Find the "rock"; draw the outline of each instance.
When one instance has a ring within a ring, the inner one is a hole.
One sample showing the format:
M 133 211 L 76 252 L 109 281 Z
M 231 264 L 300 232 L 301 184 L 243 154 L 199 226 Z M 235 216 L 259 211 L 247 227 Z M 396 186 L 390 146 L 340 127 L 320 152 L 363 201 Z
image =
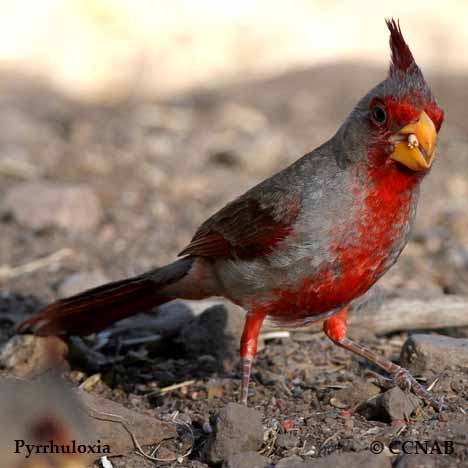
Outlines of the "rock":
M 7 429 L 0 432 L 0 467 L 7 468 L 25 466 L 24 462 L 25 458 L 29 458 L 26 446 L 17 445 L 14 441 L 25 441 L 29 444 L 48 444 L 51 439 L 56 443 L 72 446 L 74 440 L 77 447 L 82 444 L 96 444 L 97 440 L 91 430 L 76 394 L 62 381 L 50 376 L 27 380 L 9 377 L 0 377 L 0 419 L 3 427 Z M 72 460 L 58 459 L 54 456 L 43 455 L 37 456 L 33 454 L 26 464 L 31 467 L 71 466 L 80 467 L 89 466 L 93 459 L 85 454 L 81 455 L 76 451 Z M 17 446 L 19 454 L 14 453 Z
M 33 377 L 42 374 L 51 369 L 68 368 L 67 355 L 68 357 L 68 346 L 60 338 L 52 336 L 48 337 L 43 337 L 31 335 L 16 335 L 11 338 L 3 347 L 0 354 L 0 367 L 6 370 L 10 373 L 18 377 Z
M 59 288 L 58 292 L 60 297 L 68 297 L 79 293 L 84 291 L 101 285 L 106 283 L 110 281 L 105 275 L 98 271 L 91 272 L 79 272 L 72 275 L 66 278 L 62 283 Z
M 391 468 L 391 462 L 389 458 L 383 454 L 376 455 L 368 451 L 363 451 L 355 453 L 350 452 L 335 454 L 325 457 L 317 460 L 314 464 L 310 464 L 310 468 L 327 468 L 331 466 L 335 468 Z
M 378 399 L 379 403 L 388 416 L 391 421 L 398 420 L 404 420 L 408 418 L 418 406 L 419 401 L 417 397 L 411 393 L 404 392 L 400 387 L 396 386 L 383 393 Z
M 395 386 L 371 400 L 367 401 L 366 404 L 359 408 L 359 412 L 368 419 L 373 419 L 383 421 L 391 421 L 404 420 L 409 417 L 418 406 L 419 404 L 419 399 L 411 393 L 407 393 Z
M 234 403 L 229 403 L 226 407 L 222 409 L 213 425 L 213 431 L 208 442 L 207 451 L 207 457 L 210 462 L 216 464 L 228 459 L 232 455 L 250 451 L 255 451 L 259 449 L 263 442 L 264 431 L 262 423 L 262 415 L 257 411 L 240 404 Z
M 358 380 L 349 387 L 344 388 L 337 391 L 330 401 L 331 404 L 337 408 L 344 409 L 350 408 L 354 409 L 361 404 L 380 393 L 380 388 L 370 382 L 362 380 Z
M 224 394 L 224 389 L 221 381 L 220 381 L 216 379 L 210 379 L 207 384 L 207 395 L 208 399 L 218 398 L 222 398 Z
M 437 465 L 437 456 L 426 454 L 406 454 L 400 458 L 394 468 L 435 468 Z
M 97 226 L 102 214 L 101 206 L 97 195 L 90 187 L 83 185 L 71 185 L 41 181 L 25 182 L 17 185 L 7 192 L 3 207 L 7 212 L 11 212 L 17 221 L 25 227 L 37 230 L 53 227 L 63 228 L 73 233 L 81 232 L 93 229 Z
M 437 373 L 445 369 L 458 367 L 465 368 L 468 358 L 468 339 L 462 338 L 455 338 L 439 335 L 416 334 L 409 337 L 404 344 L 401 351 L 401 364 L 416 375 L 420 375 Z
M 269 464 L 269 459 L 256 453 L 251 451 L 237 454 L 229 456 L 227 460 L 226 459 L 222 466 L 224 468 L 266 468 Z
M 183 327 L 195 317 L 192 309 L 185 301 L 175 300 L 160 306 L 150 313 L 141 313 L 122 320 L 113 325 L 115 330 L 131 330 L 139 336 L 158 334 L 167 337 L 173 337 L 178 335 Z
M 282 464 L 286 459 L 283 460 L 276 465 L 276 468 L 329 468 L 330 466 L 334 468 L 391 468 L 391 463 L 389 458 L 383 454 L 375 455 L 368 451 L 357 452 L 335 453 L 328 456 L 301 462 L 297 461 L 287 462 L 290 464 Z M 296 457 L 291 457 L 286 460 L 290 460 Z
M 159 420 L 153 416 L 149 416 L 126 408 L 122 405 L 107 399 L 78 390 L 78 394 L 86 408 L 88 426 L 93 427 L 96 435 L 96 439 L 100 441 L 101 446 L 108 445 L 112 456 L 116 456 L 131 453 L 135 450 L 135 446 L 131 436 L 125 428 L 119 421 L 123 421 L 127 427 L 131 430 L 141 446 L 156 445 L 164 440 L 177 437 L 176 426 Z
M 238 354 L 240 338 L 242 332 L 245 312 L 238 307 L 234 306 L 227 308 L 224 304 L 219 304 L 208 308 L 200 315 L 184 325 L 181 331 L 179 339 L 180 342 L 187 352 L 196 355 L 213 355 L 221 360 Z

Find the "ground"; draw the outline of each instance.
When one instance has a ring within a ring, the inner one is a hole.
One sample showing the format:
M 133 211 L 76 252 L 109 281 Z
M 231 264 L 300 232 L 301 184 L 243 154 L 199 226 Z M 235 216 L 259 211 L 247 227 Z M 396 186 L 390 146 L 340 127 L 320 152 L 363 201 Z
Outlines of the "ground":
M 98 105 L 75 102 L 30 79 L 4 76 L 0 101 L 0 181 L 4 194 L 33 181 L 42 186 L 59 181 L 62 187 L 87 186 L 98 199 L 98 221 L 90 226 L 79 205 L 76 212 L 78 229 L 68 229 L 33 221 L 46 206 L 34 208 L 28 219 L 19 220 L 13 203 L 6 208 L 0 203 L 0 265 L 15 267 L 69 248 L 59 260 L 20 275 L 9 269 L 0 278 L 1 343 L 12 337 L 15 318 L 31 313 L 42 304 L 58 297 L 66 279 L 78 272 L 96 272 L 110 279 L 118 279 L 170 261 L 187 244 L 197 226 L 216 209 L 257 182 L 288 164 L 330 137 L 361 95 L 384 76 L 384 70 L 346 64 L 294 72 L 275 78 L 198 91 L 168 100 L 144 101 L 131 97 L 125 102 Z M 300 455 L 306 460 L 335 452 L 362 451 L 379 437 L 411 439 L 456 440 L 455 454 L 433 458 L 437 466 L 465 466 L 468 460 L 466 415 L 468 380 L 467 370 L 446 370 L 433 392 L 446 398 L 450 407 L 439 416 L 431 408 L 417 409 L 404 427 L 395 424 L 386 416 L 355 408 L 359 396 L 350 404 L 339 403 L 340 389 L 350 387 L 365 390 L 373 380 L 365 374 L 369 366 L 336 347 L 323 336 L 302 333 L 267 340 L 255 364 L 250 405 L 261 412 L 267 437 L 262 451 L 274 463 L 287 456 Z M 237 398 L 239 386 L 238 359 L 230 354 L 221 360 L 217 353 L 194 354 L 193 348 L 183 346 L 177 333 L 153 344 L 121 345 L 120 340 L 135 336 L 135 331 L 108 338 L 98 353 L 108 361 L 98 365 L 74 360 L 68 378 L 94 392 L 165 419 L 177 411 L 178 419 L 188 422 L 196 437 L 191 455 L 176 466 L 205 467 L 204 449 L 216 412 Z M 414 235 L 398 264 L 380 282 L 386 288 L 424 289 L 439 294 L 468 294 L 468 111 L 465 104 L 468 94 L 463 77 L 427 74 L 435 95 L 447 113 L 433 170 L 424 184 Z M 363 339 L 370 346 L 397 361 L 407 332 Z M 114 466 L 153 466 L 140 457 L 114 458 Z M 180 443 L 160 450 L 173 455 L 185 452 L 188 441 L 181 435 Z M 190 382 L 177 389 L 158 394 L 158 390 L 182 382 Z M 466 336 L 466 329 L 441 331 L 456 336 Z M 86 379 L 99 372 L 93 386 Z M 22 203 L 35 205 L 34 195 Z

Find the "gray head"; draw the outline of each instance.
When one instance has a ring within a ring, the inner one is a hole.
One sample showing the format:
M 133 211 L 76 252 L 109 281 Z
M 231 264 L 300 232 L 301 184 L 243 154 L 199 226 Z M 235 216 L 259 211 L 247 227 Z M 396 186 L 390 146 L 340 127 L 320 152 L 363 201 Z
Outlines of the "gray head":
M 337 134 L 344 150 L 345 158 L 341 163 L 363 160 L 372 165 L 395 165 L 403 171 L 425 171 L 429 169 L 434 159 L 436 138 L 443 121 L 444 114 L 437 104 L 403 36 L 398 22 L 392 19 L 386 21 L 390 34 L 391 61 L 387 78 L 376 86 L 360 100 L 340 129 Z

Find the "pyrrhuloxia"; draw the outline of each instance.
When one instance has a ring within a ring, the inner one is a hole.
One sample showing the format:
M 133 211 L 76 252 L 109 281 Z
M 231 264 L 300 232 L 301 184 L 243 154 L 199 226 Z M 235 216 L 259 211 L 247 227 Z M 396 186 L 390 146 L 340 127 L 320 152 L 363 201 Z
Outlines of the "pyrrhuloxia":
M 415 215 L 420 183 L 429 170 L 434 159 L 436 139 L 443 120 L 443 113 L 437 104 L 403 37 L 398 22 L 387 20 L 390 33 L 391 62 L 387 78 L 362 98 L 332 138 L 288 167 L 254 187 L 209 218 L 198 230 L 190 243 L 181 253 L 181 259 L 138 276 L 102 286 L 54 303 L 21 325 L 22 330 L 35 325 L 38 334 L 87 334 L 98 331 L 121 319 L 177 298 L 200 299 L 212 296 L 223 296 L 246 309 L 247 313 L 241 342 L 242 374 L 241 401 L 246 402 L 252 362 L 255 356 L 259 331 L 265 316 L 286 325 L 301 325 L 324 319 L 324 331 L 336 344 L 371 360 L 391 374 L 400 385 L 410 385 L 415 393 L 431 401 L 429 393 L 410 376 L 406 370 L 382 358 L 346 337 L 346 312 L 349 305 L 367 291 L 396 261 L 407 242 Z

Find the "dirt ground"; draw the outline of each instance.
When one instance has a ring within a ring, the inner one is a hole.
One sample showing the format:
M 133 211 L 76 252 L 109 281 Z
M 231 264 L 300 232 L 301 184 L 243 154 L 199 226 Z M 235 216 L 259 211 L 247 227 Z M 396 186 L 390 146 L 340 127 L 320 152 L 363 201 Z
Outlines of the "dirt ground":
M 168 101 L 142 101 L 131 96 L 126 102 L 98 106 L 75 102 L 31 80 L 4 75 L 0 97 L 0 179 L 2 197 L 17 186 L 32 180 L 40 182 L 55 181 L 66 185 L 85 184 L 100 198 L 100 217 L 96 227 L 75 231 L 53 227 L 32 229 L 19 222 L 11 211 L 3 209 L 0 201 L 0 265 L 21 266 L 67 247 L 73 254 L 29 273 L 0 277 L 0 345 L 13 335 L 14 322 L 56 297 L 65 280 L 76 272 L 98 272 L 110 279 L 118 279 L 170 261 L 186 245 L 197 226 L 216 209 L 257 182 L 288 164 L 330 137 L 361 95 L 385 76 L 385 70 L 346 64 L 294 72 L 271 79 L 197 91 Z M 377 437 L 398 437 L 411 440 L 456 440 L 455 454 L 431 457 L 432 466 L 465 466 L 468 462 L 467 428 L 468 370 L 446 370 L 432 391 L 447 400 L 450 408 L 440 415 L 427 407 L 417 410 L 403 428 L 383 417 L 352 410 L 336 402 L 343 387 L 365 388 L 372 379 L 365 375 L 370 366 L 337 348 L 320 335 L 296 334 L 289 338 L 267 339 L 254 367 L 251 406 L 261 411 L 267 435 L 263 451 L 272 463 L 296 454 L 307 460 L 333 453 L 365 450 Z M 175 467 L 206 467 L 203 449 L 211 429 L 210 417 L 239 395 L 238 358 L 219 359 L 209 353 L 197 355 L 180 345 L 180 336 L 167 337 L 156 345 L 118 345 L 125 335 L 108 339 L 98 352 L 109 361 L 96 366 L 74 361 L 69 377 L 79 385 L 96 372 L 102 376 L 88 390 L 164 418 L 177 413 L 179 419 L 189 423 L 195 435 L 195 444 L 191 454 Z M 468 294 L 468 91 L 464 77 L 428 74 L 427 78 L 447 116 L 441 136 L 436 164 L 424 184 L 414 236 L 397 264 L 380 282 L 385 288 L 427 289 L 440 294 Z M 407 332 L 389 336 L 365 337 L 364 342 L 397 362 Z M 115 467 L 155 466 L 135 455 L 112 459 Z M 174 455 L 185 452 L 187 441 L 182 434 L 180 440 L 159 451 Z M 187 381 L 193 382 L 158 396 L 156 390 Z M 440 331 L 455 336 L 468 336 L 466 329 Z

